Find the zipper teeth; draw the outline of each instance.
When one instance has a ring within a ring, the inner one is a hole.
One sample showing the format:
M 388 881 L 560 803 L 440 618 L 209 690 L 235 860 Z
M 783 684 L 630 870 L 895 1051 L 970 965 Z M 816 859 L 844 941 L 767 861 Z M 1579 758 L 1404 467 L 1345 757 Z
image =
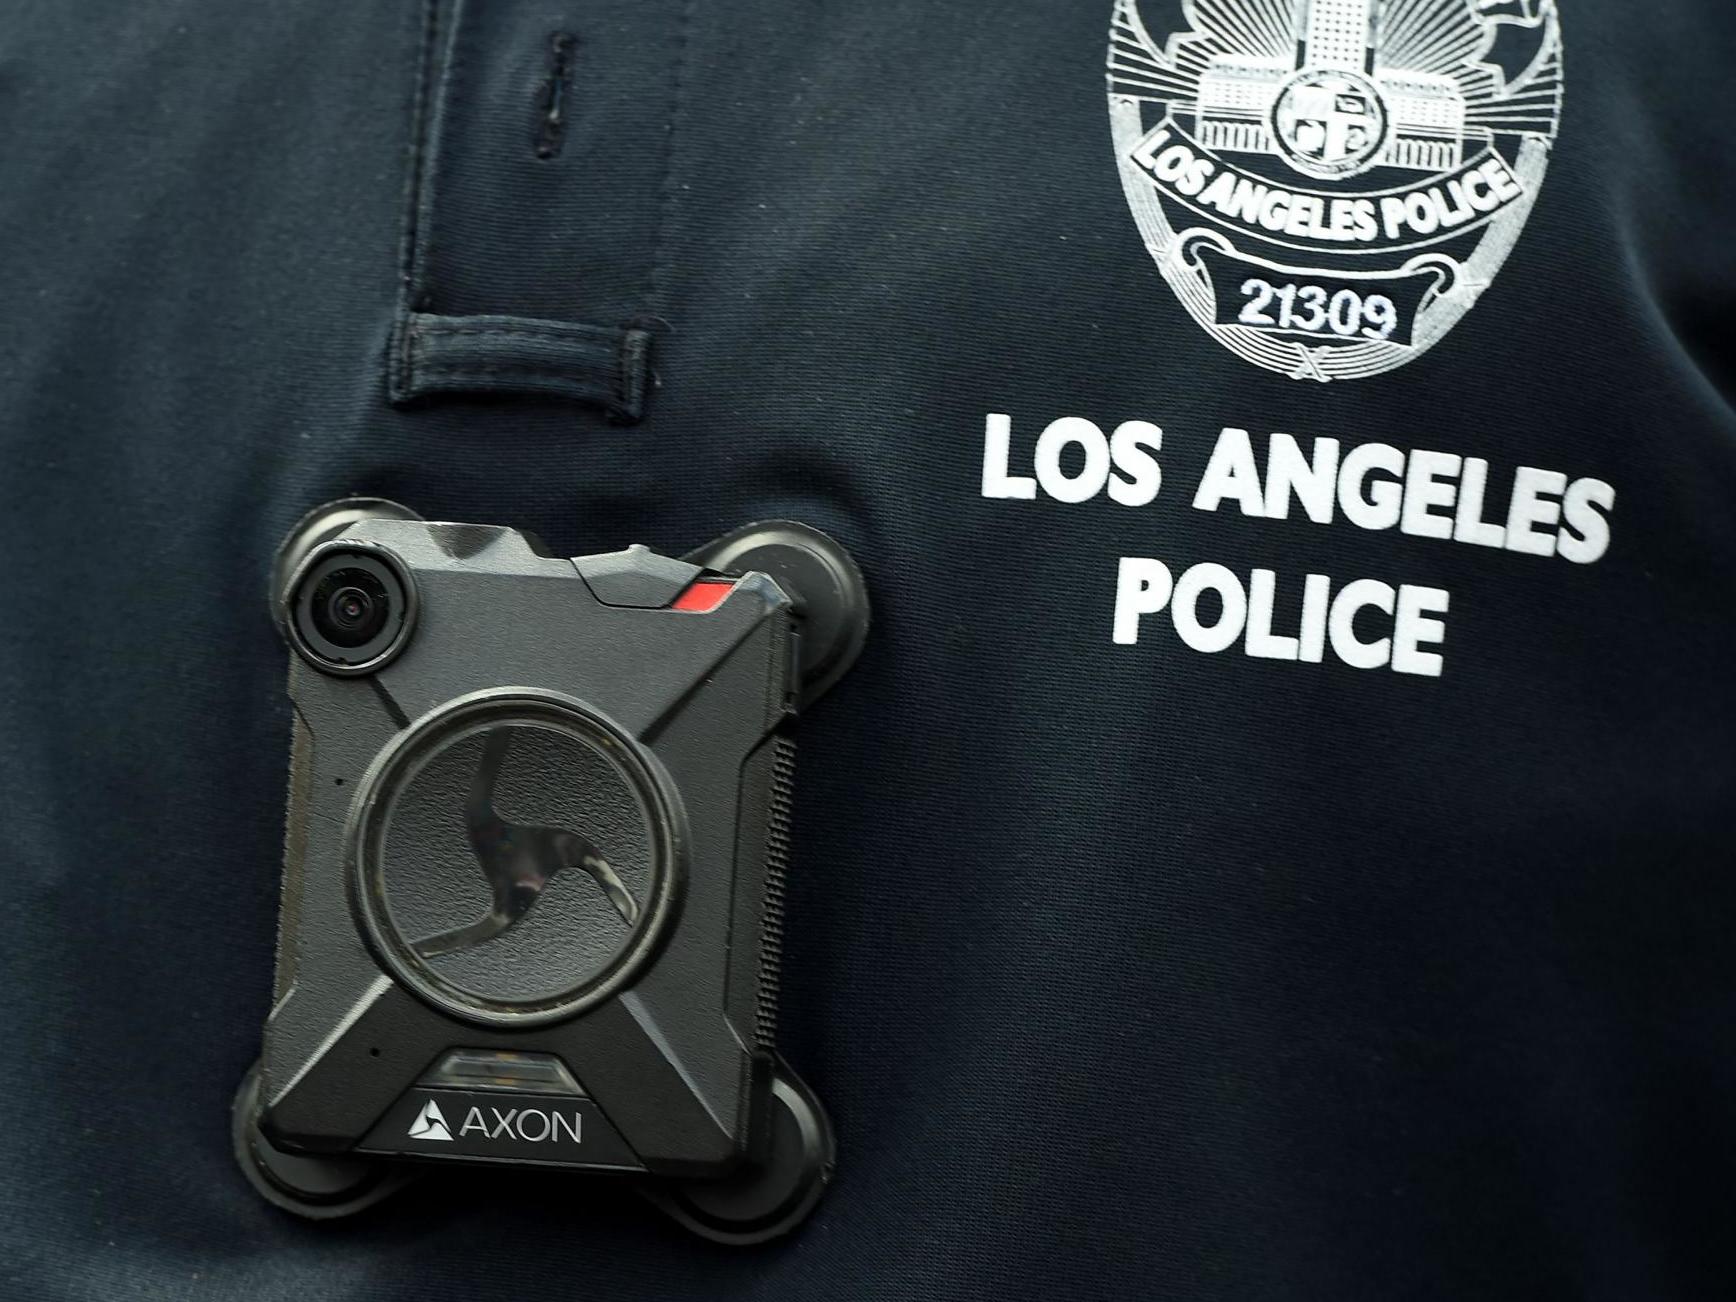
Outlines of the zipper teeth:
M 760 976 L 756 1000 L 755 1039 L 759 1048 L 769 1050 L 774 1047 L 785 916 L 785 882 L 789 856 L 794 770 L 794 742 L 786 738 L 775 739 L 767 836 L 765 900 L 762 918 Z

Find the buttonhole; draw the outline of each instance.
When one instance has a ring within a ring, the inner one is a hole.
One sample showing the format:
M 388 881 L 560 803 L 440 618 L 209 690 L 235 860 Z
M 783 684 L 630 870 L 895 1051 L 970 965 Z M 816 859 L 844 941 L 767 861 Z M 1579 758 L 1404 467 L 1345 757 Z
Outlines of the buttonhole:
M 543 159 L 555 158 L 561 152 L 570 105 L 572 86 L 572 65 L 578 39 L 570 33 L 558 32 L 550 37 L 549 70 L 539 92 L 540 115 L 535 147 L 537 157 Z

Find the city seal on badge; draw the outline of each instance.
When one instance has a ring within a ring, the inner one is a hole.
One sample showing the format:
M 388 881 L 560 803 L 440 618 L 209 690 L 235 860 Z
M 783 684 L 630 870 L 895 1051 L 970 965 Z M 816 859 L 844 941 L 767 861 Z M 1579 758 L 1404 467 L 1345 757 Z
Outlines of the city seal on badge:
M 1125 193 L 1146 246 L 1184 307 L 1205 330 L 1242 359 L 1295 380 L 1364 379 L 1397 368 L 1438 343 L 1473 306 L 1512 252 L 1536 200 L 1559 124 L 1564 87 L 1560 24 L 1554 0 L 1115 0 L 1107 77 L 1113 137 Z

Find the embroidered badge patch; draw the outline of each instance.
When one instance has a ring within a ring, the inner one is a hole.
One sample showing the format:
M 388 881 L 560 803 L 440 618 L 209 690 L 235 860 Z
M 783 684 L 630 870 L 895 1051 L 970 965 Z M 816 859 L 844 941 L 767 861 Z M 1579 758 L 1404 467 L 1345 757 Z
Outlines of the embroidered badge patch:
M 1126 195 L 1147 247 L 1185 309 L 1220 343 L 1251 363 L 1295 379 L 1322 381 L 1371 377 L 1404 365 L 1440 341 L 1474 305 L 1513 251 L 1536 200 L 1559 122 L 1564 87 L 1560 27 L 1554 0 L 1116 0 L 1109 53 L 1109 103 L 1114 143 Z

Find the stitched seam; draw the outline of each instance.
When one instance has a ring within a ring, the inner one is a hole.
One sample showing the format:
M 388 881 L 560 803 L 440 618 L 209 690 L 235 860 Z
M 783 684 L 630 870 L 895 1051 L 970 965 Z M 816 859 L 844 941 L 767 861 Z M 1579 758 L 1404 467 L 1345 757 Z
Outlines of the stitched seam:
M 686 112 L 690 57 L 695 0 L 684 0 L 679 20 L 677 48 L 669 111 L 669 127 L 665 143 L 664 172 L 647 286 L 647 300 L 654 312 L 667 310 L 662 301 L 667 273 L 671 264 L 667 254 L 667 241 L 676 202 L 675 165 L 676 141 Z
M 399 314 L 397 346 L 389 363 L 395 388 L 401 393 L 409 390 L 414 329 L 411 323 L 417 271 L 417 244 L 420 234 L 423 179 L 428 143 L 430 84 L 436 63 L 439 0 L 423 0 L 420 36 L 414 47 L 415 61 L 410 119 L 409 163 L 405 185 L 403 226 L 399 256 Z
M 438 392 L 451 385 L 468 385 L 485 386 L 502 382 L 521 390 L 553 393 L 570 399 L 594 403 L 612 412 L 632 412 L 633 404 L 610 386 L 574 380 L 568 376 L 530 368 L 488 366 L 468 370 L 431 366 L 422 368 L 418 374 L 417 393 Z M 539 378 L 547 383 L 535 386 L 528 382 Z
M 435 217 L 445 175 L 450 170 L 452 150 L 448 139 L 454 113 L 460 110 L 465 76 L 469 68 L 475 25 L 471 20 L 471 0 L 454 0 L 451 37 L 438 97 L 439 110 L 431 118 L 431 124 L 437 128 L 432 165 L 428 170 L 424 191 L 424 217 L 418 264 L 417 308 L 425 307 L 438 293 L 433 274 L 437 228 Z
M 419 370 L 423 374 L 438 372 L 449 376 L 457 374 L 510 374 L 541 375 L 553 381 L 580 386 L 608 387 L 607 381 L 593 377 L 582 377 L 574 374 L 571 370 L 546 364 L 522 362 L 444 362 L 423 362 Z
M 617 333 L 600 326 L 595 333 L 587 333 L 582 326 L 575 324 L 571 330 L 506 327 L 497 328 L 430 326 L 416 327 L 416 333 L 424 339 L 439 339 L 451 337 L 520 338 L 548 340 L 566 343 L 596 344 L 612 349 L 617 341 Z
M 417 324 L 409 332 L 410 346 L 414 353 L 413 378 L 405 385 L 406 394 L 469 381 L 481 383 L 513 379 L 543 381 L 543 387 L 577 398 L 596 401 L 608 409 L 628 417 L 636 417 L 641 404 L 647 334 L 636 329 L 622 332 L 615 347 L 596 339 L 532 327 L 446 327 Z M 428 358 L 429 343 L 448 335 L 504 339 L 529 337 L 567 344 L 603 344 L 584 355 L 538 361 L 488 363 L 467 359 Z
M 636 420 L 642 408 L 646 384 L 651 335 L 644 330 L 630 329 L 623 334 L 618 354 L 618 363 L 620 370 L 619 386 L 628 411 Z

